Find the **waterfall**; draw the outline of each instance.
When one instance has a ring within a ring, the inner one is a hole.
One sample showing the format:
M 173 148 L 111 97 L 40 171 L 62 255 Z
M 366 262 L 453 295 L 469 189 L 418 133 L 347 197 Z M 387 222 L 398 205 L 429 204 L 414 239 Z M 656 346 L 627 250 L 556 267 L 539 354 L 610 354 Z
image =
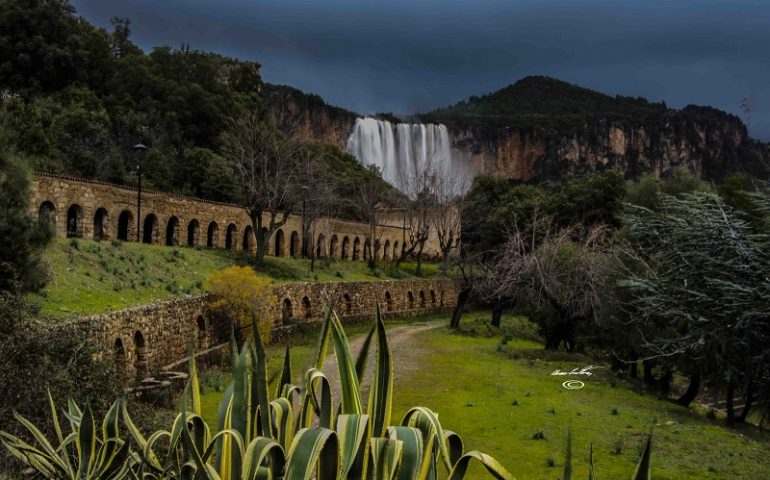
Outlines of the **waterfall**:
M 411 193 L 411 185 L 415 178 L 425 174 L 435 174 L 445 179 L 449 179 L 456 183 L 456 178 L 462 174 L 462 162 L 454 160 L 453 149 L 447 128 L 443 125 L 429 124 L 410 124 L 402 123 L 396 124 L 372 118 L 358 118 L 347 142 L 347 151 L 353 155 L 364 165 L 376 165 L 382 173 L 384 179 L 404 192 Z

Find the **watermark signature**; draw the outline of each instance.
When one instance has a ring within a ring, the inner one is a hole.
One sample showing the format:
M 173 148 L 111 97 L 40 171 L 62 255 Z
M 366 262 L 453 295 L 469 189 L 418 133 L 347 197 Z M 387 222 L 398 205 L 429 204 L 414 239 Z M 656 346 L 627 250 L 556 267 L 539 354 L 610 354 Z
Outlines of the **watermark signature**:
M 584 382 L 577 380 L 570 380 L 566 381 L 562 384 L 563 388 L 572 390 L 573 389 L 581 389 L 585 386 Z
M 591 365 L 580 368 L 574 368 L 568 372 L 557 368 L 549 375 L 556 376 L 582 376 L 589 377 L 593 375 L 592 369 L 602 368 L 592 365 Z M 585 383 L 579 380 L 568 380 L 562 383 L 563 388 L 571 390 L 582 389 L 585 385 Z
M 549 375 L 558 376 L 587 376 L 589 377 L 594 373 L 590 371 L 601 367 L 591 365 L 581 368 L 575 368 L 570 371 L 563 371 L 557 368 Z

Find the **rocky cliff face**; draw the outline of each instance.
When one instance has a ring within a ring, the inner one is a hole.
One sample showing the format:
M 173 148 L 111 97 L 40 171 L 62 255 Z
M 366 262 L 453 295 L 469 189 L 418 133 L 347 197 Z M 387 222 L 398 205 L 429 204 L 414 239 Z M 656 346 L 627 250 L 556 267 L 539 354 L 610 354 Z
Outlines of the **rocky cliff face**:
M 344 150 L 349 136 L 358 115 L 352 112 L 326 104 L 320 96 L 308 94 L 288 86 L 265 85 L 262 92 L 272 119 L 279 128 L 289 135 L 308 140 L 334 145 Z
M 691 106 L 679 111 L 667 110 L 656 118 L 649 118 L 644 122 L 599 118 L 588 118 L 580 125 L 564 128 L 530 126 L 518 127 L 514 124 L 490 131 L 480 127 L 450 128 L 455 147 L 466 152 L 477 171 L 517 180 L 547 180 L 611 168 L 619 170 L 628 178 L 647 172 L 665 176 L 673 167 L 683 167 L 707 179 L 718 179 L 729 173 L 739 171 L 757 175 L 766 175 L 767 171 L 764 159 L 767 153 L 765 146 L 747 137 L 745 126 L 738 118 L 710 108 Z

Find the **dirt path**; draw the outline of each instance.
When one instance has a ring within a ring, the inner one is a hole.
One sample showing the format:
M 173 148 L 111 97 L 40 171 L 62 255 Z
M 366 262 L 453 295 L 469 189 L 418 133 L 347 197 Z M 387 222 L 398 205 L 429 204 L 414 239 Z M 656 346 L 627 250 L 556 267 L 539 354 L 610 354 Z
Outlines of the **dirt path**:
M 420 342 L 420 335 L 427 331 L 439 328 L 447 324 L 446 320 L 424 323 L 398 326 L 387 329 L 387 338 L 393 361 L 394 375 L 394 383 L 398 385 L 398 379 L 417 369 L 418 362 L 416 360 L 427 353 Z M 335 406 L 338 400 L 340 386 L 339 373 L 336 355 L 330 353 L 323 370 L 330 382 L 332 389 Z M 368 397 L 369 383 L 372 376 L 376 361 L 376 339 L 373 339 L 367 362 L 366 373 L 362 382 L 362 398 L 365 404 Z M 351 351 L 355 362 L 365 339 L 365 334 L 350 341 Z M 334 347 L 330 345 L 330 349 L 332 352 Z

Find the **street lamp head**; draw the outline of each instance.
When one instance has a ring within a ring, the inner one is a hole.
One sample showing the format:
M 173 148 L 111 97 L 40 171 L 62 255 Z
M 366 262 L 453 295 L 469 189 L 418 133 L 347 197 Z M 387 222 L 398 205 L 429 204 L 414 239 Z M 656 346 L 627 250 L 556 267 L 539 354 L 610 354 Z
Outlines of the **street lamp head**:
M 140 143 L 133 145 L 133 150 L 138 151 L 142 151 L 147 150 L 148 147 L 141 143 Z

